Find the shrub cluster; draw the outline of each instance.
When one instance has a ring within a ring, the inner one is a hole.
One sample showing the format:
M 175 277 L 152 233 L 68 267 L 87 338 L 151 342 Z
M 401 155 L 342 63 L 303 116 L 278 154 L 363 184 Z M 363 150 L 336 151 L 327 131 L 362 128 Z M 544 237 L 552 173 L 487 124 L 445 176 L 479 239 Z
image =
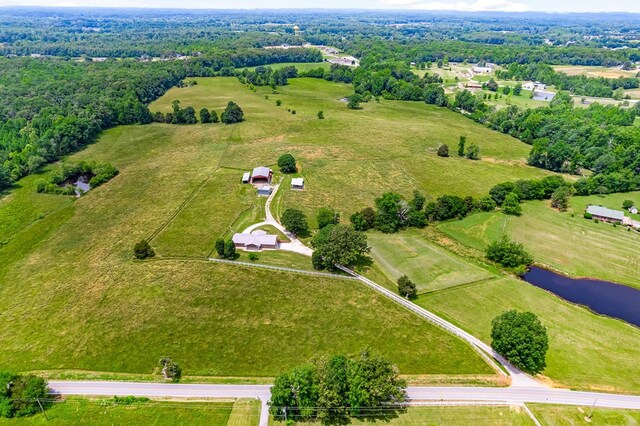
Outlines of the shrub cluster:
M 238 257 L 236 251 L 234 242 L 230 239 L 226 240 L 220 238 L 215 241 L 215 250 L 219 257 L 223 259 L 227 259 L 232 260 Z
M 118 170 L 112 165 L 107 163 L 87 162 L 82 161 L 78 163 L 68 163 L 64 162 L 52 171 L 48 179 L 39 179 L 35 181 L 35 187 L 37 192 L 42 193 L 49 193 L 71 195 L 76 194 L 76 188 L 72 185 L 61 185 L 67 180 L 75 176 L 88 175 L 92 176 L 89 182 L 91 188 L 97 187 L 107 182 L 118 174 Z
M 46 399 L 48 395 L 47 383 L 43 378 L 32 375 L 20 375 L 7 372 L 0 372 L 0 417 L 7 417 L 5 418 L 32 416 L 41 410 L 39 402 L 39 399 Z

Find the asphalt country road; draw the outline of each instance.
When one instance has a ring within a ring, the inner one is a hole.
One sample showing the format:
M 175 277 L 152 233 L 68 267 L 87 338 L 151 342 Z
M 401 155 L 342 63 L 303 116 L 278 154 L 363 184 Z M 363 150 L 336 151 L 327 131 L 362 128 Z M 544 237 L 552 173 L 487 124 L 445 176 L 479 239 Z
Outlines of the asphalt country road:
M 504 388 L 468 387 L 409 387 L 407 391 L 411 404 L 419 405 L 425 401 L 448 403 L 458 403 L 465 402 L 471 404 L 484 403 L 499 403 L 507 405 L 520 405 L 526 403 L 542 403 L 624 409 L 640 409 L 640 396 L 625 395 L 534 387 L 523 387 L 513 386 Z M 270 396 L 270 385 L 196 384 L 152 383 L 99 381 L 49 381 L 49 387 L 54 395 L 111 396 L 130 396 L 189 398 L 255 398 L 260 400 L 262 405 L 260 420 L 260 425 L 268 425 L 268 408 L 266 404 Z

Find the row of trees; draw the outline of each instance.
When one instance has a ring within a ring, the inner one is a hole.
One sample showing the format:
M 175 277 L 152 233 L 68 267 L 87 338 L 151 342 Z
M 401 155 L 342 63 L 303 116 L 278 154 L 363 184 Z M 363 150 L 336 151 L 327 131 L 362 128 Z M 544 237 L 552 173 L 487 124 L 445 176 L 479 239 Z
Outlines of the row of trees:
M 382 357 L 365 350 L 357 357 L 352 358 L 342 355 L 336 355 L 318 360 L 313 363 L 298 366 L 287 372 L 276 377 L 268 404 L 270 412 L 278 420 L 308 421 L 316 419 L 328 424 L 346 424 L 350 416 L 358 416 L 364 414 L 368 416 L 380 414 L 392 408 L 401 408 L 401 404 L 406 400 L 406 382 L 399 377 L 397 367 Z
M 231 239 L 225 240 L 220 238 L 216 240 L 214 248 L 216 253 L 220 258 L 225 259 L 233 260 L 237 258 L 236 248 L 234 243 Z
M 196 124 L 198 121 L 195 109 L 191 106 L 181 108 L 179 99 L 172 102 L 172 112 L 164 114 L 159 111 L 153 114 L 153 121 L 162 123 L 177 124 Z M 216 111 L 203 108 L 199 111 L 199 116 L 200 122 L 204 124 L 213 123 L 217 123 L 221 121 L 226 124 L 233 124 L 244 120 L 244 113 L 240 107 L 233 101 L 229 101 L 223 112 L 219 117 Z
M 0 191 L 16 180 L 39 169 L 43 165 L 70 153 L 93 140 L 101 130 L 120 124 L 147 124 L 156 121 L 184 124 L 196 123 L 196 111 L 191 107 L 182 108 L 176 104 L 172 113 L 153 116 L 146 105 L 163 95 L 168 89 L 178 84 L 187 76 L 233 75 L 235 67 L 260 65 L 286 60 L 308 62 L 322 59 L 319 51 L 301 48 L 284 51 L 256 49 L 242 49 L 237 52 L 198 57 L 187 61 L 155 62 L 141 62 L 129 60 L 86 63 L 56 59 L 0 58 L 0 82 L 4 101 L 0 106 Z M 221 122 L 232 123 L 243 121 L 242 110 L 235 104 L 231 104 L 220 117 Z M 206 122 L 206 114 L 201 111 L 200 120 Z M 210 112 L 211 122 L 215 122 L 214 114 Z
M 288 84 L 288 79 L 298 77 L 298 69 L 294 66 L 285 66 L 274 70 L 271 67 L 259 66 L 252 71 L 247 69 L 240 71 L 237 75 L 241 83 L 246 84 L 250 84 L 254 86 L 270 86 L 274 89 L 278 86 L 284 86 Z

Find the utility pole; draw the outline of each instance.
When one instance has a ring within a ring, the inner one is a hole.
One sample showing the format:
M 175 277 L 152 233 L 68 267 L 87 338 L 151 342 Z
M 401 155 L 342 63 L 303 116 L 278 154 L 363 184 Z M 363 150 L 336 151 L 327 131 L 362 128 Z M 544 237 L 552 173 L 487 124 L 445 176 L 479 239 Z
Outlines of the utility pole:
M 46 420 L 48 421 L 48 418 L 42 405 L 39 399 L 40 398 L 36 398 L 36 400 Z
M 596 398 L 591 408 L 590 413 L 588 416 L 589 421 L 592 418 L 594 409 L 597 401 L 597 398 Z

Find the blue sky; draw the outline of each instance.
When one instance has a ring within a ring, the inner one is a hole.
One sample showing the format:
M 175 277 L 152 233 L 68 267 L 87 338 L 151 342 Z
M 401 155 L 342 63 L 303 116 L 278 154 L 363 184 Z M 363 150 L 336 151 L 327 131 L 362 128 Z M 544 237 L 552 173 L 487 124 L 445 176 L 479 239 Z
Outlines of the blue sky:
M 536 11 L 559 12 L 592 12 L 615 11 L 640 13 L 640 0 L 616 0 L 610 1 L 578 0 L 325 0 L 321 1 L 315 0 L 193 0 L 186 1 L 181 0 L 0 0 L 0 6 L 13 5 L 77 6 L 116 7 L 161 7 L 226 9 L 251 8 L 321 8 L 336 9 L 341 8 L 370 9 L 399 9 L 432 10 L 485 11 L 506 11 L 517 12 Z

